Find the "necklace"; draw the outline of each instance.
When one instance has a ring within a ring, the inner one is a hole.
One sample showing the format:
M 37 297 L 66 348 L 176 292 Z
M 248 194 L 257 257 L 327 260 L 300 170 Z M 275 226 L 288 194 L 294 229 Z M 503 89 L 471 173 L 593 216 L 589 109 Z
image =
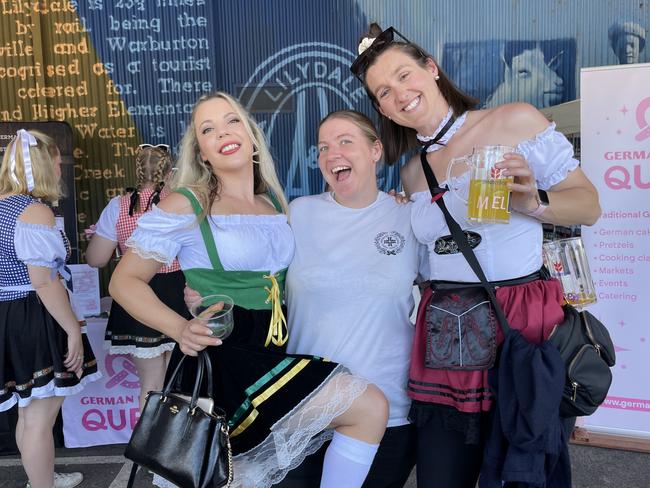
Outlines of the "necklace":
M 460 117 L 456 118 L 453 113 L 453 109 L 449 108 L 447 115 L 443 118 L 438 127 L 431 136 L 423 136 L 417 133 L 417 138 L 423 146 L 423 148 L 427 153 L 436 151 L 444 147 L 447 143 L 464 123 L 467 116 L 467 112 L 464 112 Z

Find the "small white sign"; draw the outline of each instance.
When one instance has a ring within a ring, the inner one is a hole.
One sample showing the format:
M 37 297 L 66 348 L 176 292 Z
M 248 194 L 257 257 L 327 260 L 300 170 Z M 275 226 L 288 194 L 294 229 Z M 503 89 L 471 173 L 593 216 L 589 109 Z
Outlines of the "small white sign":
M 99 315 L 100 313 L 100 290 L 98 270 L 86 264 L 75 264 L 67 266 L 71 269 L 74 292 L 70 294 L 70 298 L 73 304 L 73 308 L 78 315 L 85 317 Z

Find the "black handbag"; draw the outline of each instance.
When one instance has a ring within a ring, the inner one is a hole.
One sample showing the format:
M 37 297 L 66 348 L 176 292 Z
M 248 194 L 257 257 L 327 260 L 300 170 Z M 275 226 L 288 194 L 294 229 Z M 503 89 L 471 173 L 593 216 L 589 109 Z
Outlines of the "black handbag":
M 566 375 L 564 389 L 560 407 L 560 416 L 567 417 L 591 415 L 605 399 L 612 380 L 610 368 L 615 365 L 615 350 L 606 327 L 588 311 L 578 312 L 572 305 L 565 305 L 563 309 L 565 314 L 563 323 L 557 325 L 548 340 L 558 349 L 566 367 Z M 421 164 L 432 196 L 442 211 L 451 234 L 457 245 L 481 283 L 492 305 L 504 335 L 511 330 L 503 311 L 495 296 L 494 288 L 488 281 L 463 231 L 447 209 L 442 196 L 447 189 L 440 188 L 426 157 L 426 152 L 422 151 L 420 155 Z
M 611 384 L 612 376 L 610 369 L 615 365 L 615 349 L 606 327 L 588 311 L 580 312 L 570 305 L 564 305 L 565 321 L 555 328 L 548 339 L 553 344 L 557 347 L 566 366 L 567 379 L 560 407 L 560 414 L 564 417 L 584 416 L 592 414 L 605 399 Z
M 199 354 L 197 375 L 191 397 L 183 393 L 171 390 L 181 372 L 187 355 L 180 360 L 163 391 L 149 392 L 139 420 L 135 427 L 125 452 L 125 457 L 134 462 L 127 488 L 132 487 L 139 464 L 182 488 L 218 488 L 231 485 L 233 477 L 232 456 L 227 422 L 225 412 L 217 408 L 215 413 L 210 411 L 212 404 L 212 368 L 207 352 L 203 351 Z M 207 388 L 208 402 L 198 396 L 203 378 L 207 378 Z M 201 404 L 208 404 L 207 412 L 201 408 Z

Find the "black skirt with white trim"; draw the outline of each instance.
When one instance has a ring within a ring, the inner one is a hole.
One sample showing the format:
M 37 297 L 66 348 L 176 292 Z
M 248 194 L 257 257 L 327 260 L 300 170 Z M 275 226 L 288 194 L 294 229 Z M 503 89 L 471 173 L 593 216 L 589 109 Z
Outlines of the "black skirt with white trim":
M 117 302 L 113 301 L 105 334 L 105 345 L 111 354 L 130 354 L 136 357 L 147 358 L 153 358 L 173 349 L 175 345 L 174 340 L 163 334 L 141 323 L 126 312 Z M 168 273 L 159 273 L 154 276 L 149 283 L 156 296 L 167 306 L 184 317 L 189 319 L 190 315 L 184 302 L 183 291 L 185 284 L 185 280 L 182 270 Z
M 17 403 L 21 407 L 26 407 L 32 399 L 72 395 L 82 390 L 84 385 L 101 377 L 93 351 L 82 327 L 82 338 L 84 349 L 83 373 L 81 379 L 65 368 L 64 363 L 67 350 L 67 334 L 46 309 L 34 290 L 24 298 L 7 301 L 0 301 L 0 385 L 0 411 L 6 411 Z

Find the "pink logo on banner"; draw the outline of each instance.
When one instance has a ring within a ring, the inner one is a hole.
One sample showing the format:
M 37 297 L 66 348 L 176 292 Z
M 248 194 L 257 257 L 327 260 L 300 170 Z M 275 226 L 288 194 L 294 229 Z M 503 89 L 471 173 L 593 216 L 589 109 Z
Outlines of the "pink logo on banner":
M 640 102 L 636 109 L 636 120 L 640 130 L 634 138 L 638 141 L 642 141 L 650 137 L 650 126 L 646 119 L 646 113 L 650 106 L 650 97 L 647 97 Z
M 137 370 L 135 366 L 128 355 L 117 355 L 107 354 L 105 357 L 105 369 L 110 379 L 106 383 L 106 388 L 110 389 L 118 385 L 132 389 L 139 389 L 140 386 L 137 374 Z M 118 368 L 114 367 L 117 362 Z

